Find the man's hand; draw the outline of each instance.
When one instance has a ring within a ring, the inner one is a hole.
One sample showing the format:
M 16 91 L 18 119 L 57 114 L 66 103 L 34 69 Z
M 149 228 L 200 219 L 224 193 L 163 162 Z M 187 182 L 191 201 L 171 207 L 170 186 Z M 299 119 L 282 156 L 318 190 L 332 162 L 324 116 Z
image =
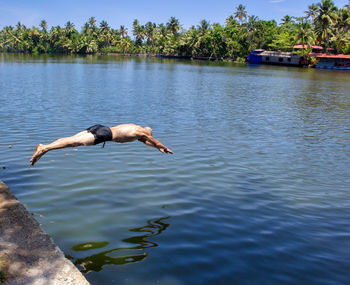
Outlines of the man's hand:
M 160 147 L 159 150 L 160 152 L 165 153 L 174 154 L 174 152 L 168 148 L 164 146 L 165 147 Z
M 139 133 L 138 140 L 140 141 L 147 145 L 151 146 L 158 149 L 160 152 L 165 153 L 173 154 L 174 152 L 168 148 L 159 141 L 150 135 L 145 133 L 141 133 L 140 135 Z

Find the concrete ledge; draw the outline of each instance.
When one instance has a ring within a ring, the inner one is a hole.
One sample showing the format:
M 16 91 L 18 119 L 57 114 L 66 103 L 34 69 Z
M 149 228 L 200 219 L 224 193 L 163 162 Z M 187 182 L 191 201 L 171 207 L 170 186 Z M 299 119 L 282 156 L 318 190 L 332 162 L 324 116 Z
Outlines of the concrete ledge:
M 50 237 L 42 229 L 39 224 L 19 201 L 4 183 L 0 181 L 0 261 L 2 265 L 1 271 L 4 271 L 7 284 L 33 284 L 38 285 L 45 284 L 89 284 L 82 274 L 69 260 L 65 258 L 63 253 L 54 243 Z

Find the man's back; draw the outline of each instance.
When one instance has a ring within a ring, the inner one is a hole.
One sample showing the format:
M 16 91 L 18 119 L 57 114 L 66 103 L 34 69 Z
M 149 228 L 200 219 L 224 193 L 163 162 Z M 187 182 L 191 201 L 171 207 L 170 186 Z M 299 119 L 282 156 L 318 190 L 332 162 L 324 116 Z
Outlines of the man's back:
M 140 126 L 135 124 L 121 124 L 110 128 L 112 132 L 112 141 L 120 143 L 130 142 L 139 139 L 141 135 L 145 132 L 143 127 Z

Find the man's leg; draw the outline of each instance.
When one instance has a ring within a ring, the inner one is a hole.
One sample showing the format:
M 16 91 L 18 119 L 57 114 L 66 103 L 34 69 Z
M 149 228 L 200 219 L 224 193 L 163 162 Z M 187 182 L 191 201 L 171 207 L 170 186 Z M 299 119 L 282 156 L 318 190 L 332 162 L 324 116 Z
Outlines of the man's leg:
M 30 164 L 33 165 L 47 152 L 51 150 L 72 147 L 84 146 L 93 145 L 95 139 L 93 134 L 85 130 L 73 136 L 69 137 L 61 138 L 47 145 L 39 144 L 38 144 L 34 153 L 30 160 Z

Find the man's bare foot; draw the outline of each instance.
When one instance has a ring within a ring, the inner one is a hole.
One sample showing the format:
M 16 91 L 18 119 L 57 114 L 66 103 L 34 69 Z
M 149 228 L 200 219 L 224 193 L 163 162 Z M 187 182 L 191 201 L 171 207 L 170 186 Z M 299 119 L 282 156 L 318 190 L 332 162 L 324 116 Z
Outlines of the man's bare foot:
M 30 160 L 30 163 L 33 167 L 35 163 L 45 154 L 44 150 L 44 146 L 42 144 L 38 144 L 35 151 Z

